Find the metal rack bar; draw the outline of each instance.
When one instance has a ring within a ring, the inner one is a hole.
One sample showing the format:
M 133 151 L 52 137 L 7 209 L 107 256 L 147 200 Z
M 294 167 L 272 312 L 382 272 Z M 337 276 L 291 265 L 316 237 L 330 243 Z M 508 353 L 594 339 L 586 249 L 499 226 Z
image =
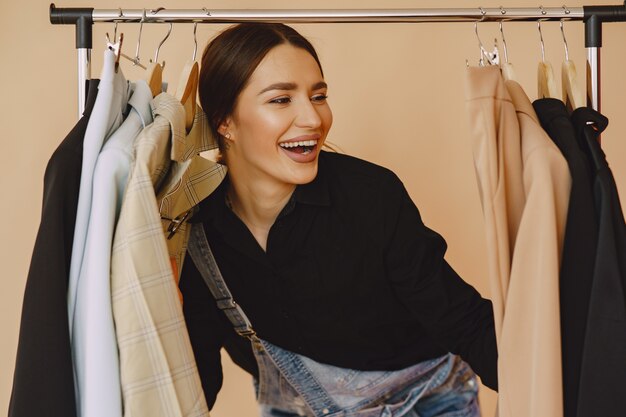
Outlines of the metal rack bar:
M 268 10 L 242 10 L 232 9 L 210 10 L 206 8 L 200 9 L 123 9 L 57 8 L 54 4 L 50 4 L 50 20 L 52 24 L 75 24 L 77 32 L 77 48 L 91 48 L 91 31 L 84 28 L 95 23 L 117 22 L 122 23 L 138 23 L 143 19 L 143 23 L 219 23 L 226 24 L 250 21 L 292 23 L 431 23 L 520 21 L 554 21 L 563 20 L 586 22 L 586 46 L 588 50 L 588 75 L 591 87 L 591 102 L 596 109 L 600 109 L 600 63 L 601 29 L 603 22 L 626 22 L 626 0 L 624 5 L 600 6 L 587 6 L 572 8 L 564 6 L 558 7 L 514 8 L 510 7 L 488 8 L 383 9 L 291 10 L 282 9 Z M 79 57 L 79 86 L 84 86 L 86 81 L 90 76 L 89 53 L 80 52 Z M 79 89 L 79 116 L 84 106 L 84 87 Z M 79 46 L 79 37 L 86 36 L 89 31 L 89 46 Z

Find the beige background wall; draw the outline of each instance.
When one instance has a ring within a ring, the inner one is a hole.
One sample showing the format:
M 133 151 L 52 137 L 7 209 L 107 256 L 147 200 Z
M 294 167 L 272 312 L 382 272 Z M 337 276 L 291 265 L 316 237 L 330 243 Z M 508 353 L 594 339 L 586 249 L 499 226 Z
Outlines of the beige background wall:
M 336 121 L 328 138 L 348 153 L 391 167 L 404 181 L 427 223 L 445 236 L 449 244 L 448 259 L 465 279 L 475 285 L 483 295 L 490 296 L 486 276 L 483 222 L 473 166 L 464 103 L 464 74 L 466 58 L 475 64 L 478 52 L 472 24 L 296 25 L 318 49 L 330 87 L 330 101 Z M 0 106 L 2 137 L 0 188 L 3 192 L 0 216 L 3 236 L 0 240 L 0 263 L 4 271 L 0 279 L 0 415 L 8 408 L 24 286 L 40 215 L 43 173 L 49 157 L 76 121 L 76 57 L 73 27 L 50 25 L 47 0 L 18 1 L 0 0 L 2 19 L 0 27 L 0 81 L 3 97 Z M 115 3 L 103 0 L 59 1 L 58 7 L 135 8 L 163 6 L 173 8 L 296 8 L 458 7 L 537 6 L 536 0 L 481 1 L 359 0 L 265 0 L 162 1 L 154 3 L 131 0 Z M 626 24 L 605 24 L 603 66 L 603 109 L 611 123 L 603 138 L 603 145 L 615 175 L 621 196 L 626 196 L 626 109 L 623 104 L 626 88 L 624 79 Z M 510 59 L 531 99 L 536 98 L 536 67 L 541 53 L 535 23 L 513 23 L 504 25 Z M 226 360 L 225 384 L 213 417 L 255 416 L 250 379 Z M 164 77 L 175 85 L 183 64 L 192 54 L 192 25 L 178 25 L 161 51 L 161 59 L 167 60 Z M 547 57 L 558 71 L 564 53 L 557 22 L 543 25 Z M 571 53 L 582 75 L 584 67 L 583 30 L 581 22 L 565 24 Z M 163 25 L 145 25 L 140 57 L 146 63 L 167 28 Z M 98 24 L 94 29 L 93 77 L 99 76 L 104 46 L 104 32 L 113 30 L 113 24 Z M 125 34 L 124 51 L 130 55 L 134 54 L 138 25 L 119 25 Z M 198 30 L 199 45 L 205 44 L 222 26 L 201 24 Z M 493 414 L 495 394 L 484 388 L 482 401 L 487 417 Z M 498 34 L 497 23 L 479 25 L 484 42 Z M 122 67 L 128 79 L 140 78 L 142 72 L 123 61 Z M 561 2 L 545 2 L 544 6 L 560 6 Z M 569 7 L 581 6 L 583 1 L 572 1 Z M 585 4 L 605 4 L 601 1 L 589 1 Z

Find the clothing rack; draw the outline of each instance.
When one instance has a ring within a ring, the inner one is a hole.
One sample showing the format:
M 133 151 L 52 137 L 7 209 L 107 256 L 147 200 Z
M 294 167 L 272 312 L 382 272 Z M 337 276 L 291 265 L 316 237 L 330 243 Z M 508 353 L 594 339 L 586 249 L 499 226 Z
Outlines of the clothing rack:
M 91 77 L 92 25 L 96 23 L 215 23 L 229 24 L 250 21 L 292 23 L 423 23 L 545 21 L 583 21 L 585 25 L 585 46 L 587 50 L 587 78 L 590 82 L 589 104 L 599 112 L 601 105 L 601 92 L 600 73 L 602 38 L 602 22 L 626 22 L 626 2 L 622 5 L 570 7 L 564 6 L 558 7 L 514 8 L 510 7 L 488 8 L 394 9 L 348 9 L 286 10 L 282 9 L 268 10 L 244 10 L 232 9 L 210 10 L 206 8 L 198 9 L 127 9 L 57 8 L 53 2 L 49 10 L 51 24 L 71 24 L 76 26 L 76 47 L 78 51 L 78 112 L 80 117 L 84 109 L 86 80 Z

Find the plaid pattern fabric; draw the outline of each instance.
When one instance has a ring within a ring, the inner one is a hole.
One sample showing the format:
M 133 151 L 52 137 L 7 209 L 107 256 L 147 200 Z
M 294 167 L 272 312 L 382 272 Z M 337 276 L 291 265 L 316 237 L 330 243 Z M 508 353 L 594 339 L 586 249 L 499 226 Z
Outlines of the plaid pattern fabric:
M 189 237 L 189 229 L 186 221 L 190 216 L 190 210 L 216 189 L 223 179 L 226 173 L 226 166 L 198 157 L 198 153 L 217 148 L 217 142 L 212 135 L 205 113 L 198 108 L 191 130 L 184 141 L 176 140 L 172 141 L 171 157 L 172 161 L 165 185 L 160 188 L 157 197 L 162 224 L 166 238 L 168 250 L 176 281 L 179 279 Z M 184 137 L 184 130 L 180 136 L 174 135 L 175 138 Z
M 196 417 L 209 415 L 181 307 L 169 257 L 167 240 L 163 233 L 161 215 L 156 194 L 163 195 L 161 206 L 169 214 L 189 205 L 193 205 L 206 196 L 224 175 L 225 171 L 211 163 L 195 162 L 204 142 L 210 142 L 205 136 L 209 129 L 196 126 L 194 135 L 185 135 L 183 106 L 169 94 L 159 94 L 152 103 L 154 122 L 143 130 L 135 144 L 136 161 L 130 176 L 114 239 L 111 270 L 112 302 L 120 358 L 121 380 L 125 417 Z M 184 196 L 186 203 L 177 203 Z M 171 243 L 170 250 L 176 250 Z

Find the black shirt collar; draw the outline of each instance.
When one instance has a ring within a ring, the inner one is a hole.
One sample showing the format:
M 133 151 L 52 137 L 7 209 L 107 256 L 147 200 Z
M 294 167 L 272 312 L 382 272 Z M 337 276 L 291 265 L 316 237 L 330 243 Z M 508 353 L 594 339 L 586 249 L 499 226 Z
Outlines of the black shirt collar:
M 326 167 L 324 151 L 321 151 L 319 159 L 318 172 L 314 180 L 306 184 L 298 185 L 284 209 L 280 213 L 279 218 L 291 212 L 295 206 L 295 203 L 309 205 L 326 206 L 330 206 L 329 177 Z M 228 174 L 226 177 L 215 191 L 199 205 L 199 211 L 190 222 L 213 222 L 224 225 L 225 216 L 229 218 L 231 214 L 225 203 L 225 191 L 228 185 Z

